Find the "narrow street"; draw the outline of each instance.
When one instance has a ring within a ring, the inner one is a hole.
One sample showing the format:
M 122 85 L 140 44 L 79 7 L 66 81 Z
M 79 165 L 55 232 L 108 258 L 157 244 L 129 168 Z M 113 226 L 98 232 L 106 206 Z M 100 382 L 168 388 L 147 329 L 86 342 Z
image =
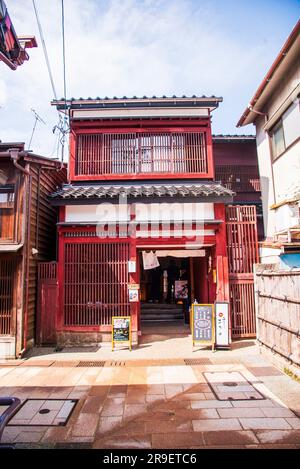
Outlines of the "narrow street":
M 300 385 L 271 365 L 260 355 L 254 341 L 242 341 L 233 343 L 231 351 L 192 350 L 189 335 L 145 335 L 139 348 L 131 352 L 125 348 L 111 352 L 110 344 L 104 344 L 100 350 L 67 348 L 58 353 L 50 348 L 35 348 L 30 358 L 2 363 L 0 370 L 1 381 L 0 396 L 18 396 L 23 402 L 32 398 L 9 423 L 3 434 L 3 443 L 14 443 L 17 448 L 174 448 L 300 448 Z

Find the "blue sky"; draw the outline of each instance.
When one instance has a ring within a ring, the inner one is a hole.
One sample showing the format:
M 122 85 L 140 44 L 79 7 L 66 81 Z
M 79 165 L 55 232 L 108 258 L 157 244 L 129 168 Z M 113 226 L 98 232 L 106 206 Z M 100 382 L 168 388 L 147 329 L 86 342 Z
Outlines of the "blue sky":
M 251 125 L 240 129 L 235 127 L 238 120 L 300 16 L 300 0 L 239 0 L 65 0 L 66 31 L 67 93 L 68 97 L 168 95 L 214 95 L 223 97 L 224 101 L 213 115 L 213 133 L 253 133 L 254 129 Z M 40 46 L 30 51 L 30 60 L 14 72 L 0 62 L 0 140 L 5 141 L 24 141 L 28 145 L 34 122 L 33 107 L 47 124 L 38 123 L 31 147 L 36 153 L 56 157 L 56 137 L 51 130 L 57 122 L 57 112 L 48 105 L 53 97 L 34 14 L 31 0 L 5 0 L 18 35 L 35 34 Z M 51 63 L 58 96 L 63 96 L 61 40 L 60 0 L 36 0 Z

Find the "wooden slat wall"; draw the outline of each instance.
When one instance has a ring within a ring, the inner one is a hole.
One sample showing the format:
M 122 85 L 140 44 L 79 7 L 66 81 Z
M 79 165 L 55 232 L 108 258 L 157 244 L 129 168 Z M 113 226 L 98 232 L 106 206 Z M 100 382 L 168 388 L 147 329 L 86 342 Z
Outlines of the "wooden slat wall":
M 233 338 L 246 337 L 255 336 L 256 330 L 255 314 L 254 295 L 254 288 L 253 265 L 258 262 L 258 240 L 257 235 L 256 212 L 255 206 L 227 206 L 226 213 L 227 245 L 229 272 L 230 298 L 231 303 L 232 325 L 232 334 Z
M 277 270 L 272 266 L 261 264 L 257 266 L 255 276 L 255 285 L 258 328 L 257 337 L 259 341 L 274 352 L 276 352 L 290 360 L 294 364 L 300 366 L 300 333 L 299 329 L 300 319 L 300 270 L 288 271 L 283 271 Z
M 0 335 L 9 335 L 13 333 L 13 325 L 15 312 L 14 309 L 15 308 L 14 301 L 14 293 L 15 271 L 17 262 L 17 258 L 6 258 L 0 257 Z
M 130 305 L 127 292 L 128 278 L 127 264 L 129 257 L 129 243 L 124 242 L 116 243 L 65 243 L 65 250 L 64 308 L 64 326 L 82 326 L 107 325 L 111 324 L 111 316 L 130 315 Z
M 36 309 L 37 287 L 37 262 L 40 261 L 52 260 L 56 258 L 56 232 L 57 212 L 56 208 L 51 206 L 47 198 L 50 193 L 55 191 L 56 187 L 66 180 L 66 170 L 59 171 L 42 169 L 40 175 L 40 194 L 38 202 L 38 170 L 39 166 L 31 163 L 31 195 L 30 218 L 30 237 L 29 260 L 29 268 L 28 299 L 27 310 L 28 314 L 27 321 L 27 340 L 31 339 L 35 337 L 35 321 Z M 32 248 L 38 248 L 38 256 L 32 255 Z M 37 211 L 39 212 L 38 228 L 37 226 Z
M 215 165 L 215 179 L 221 182 L 227 188 L 236 192 L 260 192 L 260 182 L 259 171 L 258 166 L 250 165 L 239 165 L 241 166 L 233 165 Z
M 76 140 L 76 162 L 75 169 L 76 175 L 99 175 L 128 174 L 161 173 L 208 173 L 205 132 L 174 132 L 148 133 L 142 132 L 140 133 L 128 133 L 78 134 Z

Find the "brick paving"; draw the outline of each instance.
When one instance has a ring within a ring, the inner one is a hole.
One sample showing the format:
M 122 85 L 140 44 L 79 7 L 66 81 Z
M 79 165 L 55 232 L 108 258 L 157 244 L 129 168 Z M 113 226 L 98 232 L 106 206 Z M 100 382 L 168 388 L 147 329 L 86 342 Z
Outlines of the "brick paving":
M 33 357 L 26 360 L 0 364 L 0 396 L 16 396 L 22 399 L 79 399 L 65 426 L 6 426 L 1 443 L 13 443 L 18 447 L 45 447 L 136 448 L 171 449 L 184 448 L 300 448 L 300 385 L 262 359 L 253 345 L 246 354 L 243 347 L 243 352 L 205 352 L 206 360 L 185 365 L 184 357 L 164 360 L 146 357 L 130 362 L 127 353 L 119 367 L 108 354 L 103 367 L 76 366 L 86 358 L 81 352 L 71 356 Z M 263 395 L 266 399 L 218 400 L 204 376 L 222 376 L 222 381 L 235 376 L 240 380 L 241 376 Z M 94 361 L 99 360 L 99 354 L 95 354 Z

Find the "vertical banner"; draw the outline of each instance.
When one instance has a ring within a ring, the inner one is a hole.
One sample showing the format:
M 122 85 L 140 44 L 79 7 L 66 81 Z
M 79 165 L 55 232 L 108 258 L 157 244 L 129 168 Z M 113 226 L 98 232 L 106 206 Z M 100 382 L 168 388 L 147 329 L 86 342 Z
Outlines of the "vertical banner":
M 215 314 L 216 336 L 216 347 L 230 347 L 229 326 L 229 302 L 215 302 Z

